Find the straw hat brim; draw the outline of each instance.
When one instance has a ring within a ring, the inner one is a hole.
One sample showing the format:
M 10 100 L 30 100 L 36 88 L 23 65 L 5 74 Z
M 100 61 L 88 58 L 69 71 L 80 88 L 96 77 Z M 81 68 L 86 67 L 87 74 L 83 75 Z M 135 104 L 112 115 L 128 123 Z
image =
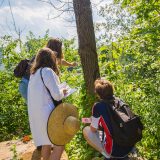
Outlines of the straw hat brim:
M 70 135 L 65 132 L 64 127 L 64 122 L 67 117 L 72 116 L 78 119 L 78 113 L 77 109 L 74 105 L 66 103 L 62 103 L 56 107 L 51 113 L 48 120 L 47 128 L 48 136 L 51 142 L 56 145 L 64 145 L 70 141 L 74 136 L 75 135 Z

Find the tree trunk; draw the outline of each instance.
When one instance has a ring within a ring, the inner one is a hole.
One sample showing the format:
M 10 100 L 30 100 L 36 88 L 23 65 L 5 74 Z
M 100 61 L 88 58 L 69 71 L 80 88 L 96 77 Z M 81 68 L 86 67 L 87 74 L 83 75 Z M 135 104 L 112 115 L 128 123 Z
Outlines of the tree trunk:
M 96 46 L 94 30 L 93 23 L 92 12 L 90 0 L 73 0 L 73 3 L 76 21 L 78 38 L 79 44 L 79 52 L 82 65 L 83 72 L 84 74 L 84 78 L 86 85 L 86 86 L 88 93 L 94 94 L 94 81 L 98 78 L 100 77 L 98 62 L 97 54 L 96 50 Z

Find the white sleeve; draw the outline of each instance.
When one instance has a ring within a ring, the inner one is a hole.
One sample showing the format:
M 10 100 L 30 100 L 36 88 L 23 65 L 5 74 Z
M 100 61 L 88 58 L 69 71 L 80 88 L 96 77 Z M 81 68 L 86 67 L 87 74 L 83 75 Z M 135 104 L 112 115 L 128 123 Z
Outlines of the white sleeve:
M 91 126 L 94 128 L 98 129 L 98 126 L 100 117 L 96 118 L 92 116 L 91 119 Z
M 49 68 L 46 68 L 42 69 L 42 75 L 44 82 L 46 86 L 49 90 L 51 94 L 51 95 L 54 99 L 58 101 L 62 99 L 64 96 L 63 91 L 59 89 L 59 79 L 55 72 L 51 69 Z

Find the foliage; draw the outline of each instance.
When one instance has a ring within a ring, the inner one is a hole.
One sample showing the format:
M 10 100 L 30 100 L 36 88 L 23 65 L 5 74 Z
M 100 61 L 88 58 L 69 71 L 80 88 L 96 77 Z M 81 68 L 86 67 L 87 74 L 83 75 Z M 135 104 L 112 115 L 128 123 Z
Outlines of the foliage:
M 65 102 L 71 103 L 75 105 L 78 109 L 79 113 L 79 119 L 81 120 L 82 117 L 89 117 L 91 114 L 91 107 L 93 104 L 95 100 L 95 98 L 93 95 L 89 96 L 86 94 L 85 87 L 85 83 L 83 79 L 83 75 L 81 66 L 79 66 L 74 68 L 71 71 L 65 68 L 66 67 L 61 68 L 62 73 L 61 76 L 61 81 L 66 81 L 71 87 L 79 89 L 78 90 L 78 91 L 66 99 L 65 98 Z M 78 159 L 84 160 L 93 158 L 96 155 L 100 153 L 95 152 L 87 143 L 84 139 L 83 134 L 82 136 L 82 131 L 84 127 L 84 124 L 81 123 L 80 131 L 78 132 L 74 138 L 70 143 L 66 145 L 66 150 L 70 160 L 80 160 Z M 77 50 L 74 49 L 74 45 L 73 41 L 69 41 L 65 40 L 63 41 L 64 43 L 65 59 L 70 61 L 72 62 L 74 61 L 78 63 L 79 65 L 80 60 L 77 53 Z
M 160 143 L 159 139 L 160 133 L 159 123 L 160 113 L 159 105 L 160 100 L 159 96 L 160 92 L 159 83 L 160 85 L 160 71 L 159 67 L 160 57 L 159 58 L 160 52 L 159 48 L 160 44 L 160 40 L 159 23 L 160 19 L 159 14 L 157 9 L 159 1 L 127 1 L 123 0 L 125 1 L 121 1 L 121 6 L 126 7 L 131 14 L 136 14 L 136 18 L 135 23 L 132 27 L 132 29 L 129 34 L 119 38 L 117 42 L 110 41 L 110 44 L 104 44 L 99 47 L 99 60 L 101 71 L 101 75 L 112 81 L 115 85 L 115 90 L 116 94 L 124 99 L 133 109 L 137 114 L 141 115 L 145 128 L 143 135 L 144 135 L 142 142 L 137 145 L 140 155 L 148 159 L 155 159 L 155 160 L 160 158 L 160 151 L 159 147 Z
M 130 33 L 132 26 L 134 25 L 136 16 L 135 15 L 131 15 L 126 9 L 121 8 L 121 4 L 108 3 L 104 6 L 101 6 L 99 12 L 99 16 L 101 16 L 103 18 L 101 22 L 96 23 L 96 32 L 98 35 L 98 40 L 100 41 L 100 45 L 102 45 L 102 42 L 106 44 L 106 43 L 109 44 L 113 41 L 117 40 L 118 38 Z
M 76 160 L 80 159 L 82 160 L 91 159 L 97 155 L 99 155 L 100 154 L 96 152 L 88 145 L 83 136 L 82 131 L 85 126 L 84 124 L 81 124 L 80 131 L 78 132 L 74 138 L 66 147 L 67 152 L 70 160 Z M 94 101 L 94 97 L 87 97 L 86 93 L 81 93 L 77 95 L 77 96 L 78 97 L 74 96 L 73 101 L 69 99 L 69 102 L 75 104 L 78 108 L 79 113 L 80 117 L 80 121 L 82 117 L 90 117 L 91 113 L 91 106 L 93 105 Z M 78 100 L 76 104 L 75 99 L 79 99 Z M 83 88 L 82 88 L 83 90 L 85 89 Z
M 112 51 L 109 46 L 107 49 L 107 57 L 111 57 L 108 62 L 103 63 L 104 54 L 100 55 L 99 59 L 101 68 L 104 68 L 101 71 L 101 75 L 102 75 L 114 83 L 115 89 L 115 94 L 123 99 L 128 103 L 129 103 L 132 108 L 137 114 L 141 115 L 145 128 L 144 133 L 144 137 L 141 143 L 137 146 L 139 150 L 140 154 L 148 159 L 158 159 L 160 150 L 158 146 L 160 142 L 159 139 L 160 132 L 159 123 L 160 114 L 159 105 L 160 100 L 159 99 L 159 84 L 160 82 L 159 67 L 158 63 L 159 59 L 158 54 L 156 57 L 156 53 L 152 58 L 145 53 L 141 53 L 141 54 L 137 51 L 138 47 L 135 43 L 130 45 L 128 40 L 124 40 L 117 44 L 113 43 Z M 120 54 L 121 51 L 124 54 Z M 123 47 L 123 50 L 120 49 Z M 133 46 L 134 52 L 132 49 Z M 136 47 L 134 48 L 134 44 Z
M 2 60 L 4 67 L 5 68 L 0 70 L 0 91 L 1 89 L 0 96 L 0 128 L 0 141 L 7 140 L 18 137 L 21 137 L 25 135 L 30 133 L 28 119 L 27 105 L 21 97 L 18 91 L 18 85 L 20 80 L 14 77 L 13 74 L 13 70 L 20 60 L 26 58 L 31 58 L 37 51 L 39 49 L 44 46 L 44 39 L 47 39 L 47 32 L 43 39 L 39 37 L 38 39 L 35 38 L 32 33 L 30 33 L 27 39 L 28 39 L 28 44 L 31 43 L 30 50 L 26 50 L 28 49 L 26 44 L 24 44 L 20 53 L 19 49 L 19 45 L 18 40 L 13 40 L 11 36 L 6 36 L 2 37 L 0 41 L 2 48 Z
M 13 153 L 13 155 L 12 160 L 22 160 L 18 158 L 17 150 L 16 149 L 16 145 L 13 145 L 11 149 L 10 149 Z
M 18 136 L 22 136 L 29 133 L 29 126 L 27 112 L 27 108 L 25 103 L 21 98 L 20 94 L 18 92 L 18 81 L 13 77 L 13 73 L 8 71 L 0 71 L 0 91 L 1 89 L 0 96 L 0 133 L 1 131 L 0 137 L 0 141 L 8 140 Z
M 115 95 L 120 97 L 126 101 L 131 106 L 135 113 L 139 114 L 142 118 L 143 123 L 145 127 L 142 141 L 137 144 L 137 147 L 141 156 L 147 159 L 151 159 L 155 160 L 160 159 L 160 121 L 160 110 L 159 106 L 160 100 L 159 93 L 160 95 L 160 71 L 159 67 L 160 61 L 160 40 L 159 11 L 158 9 L 159 1 L 145 1 L 139 0 L 133 1 L 123 0 L 119 6 L 124 7 L 136 18 L 131 28 L 129 24 L 126 22 L 125 26 L 130 28 L 127 34 L 122 34 L 121 36 L 113 37 L 108 41 L 108 40 L 105 34 L 100 36 L 98 40 L 98 57 L 101 76 L 111 81 L 114 85 L 115 91 Z M 18 40 L 15 40 L 8 36 L 1 38 L 0 43 L 2 47 L 1 49 L 3 54 L 2 61 L 5 68 L 0 71 L 0 133 L 0 141 L 12 139 L 16 137 L 21 137 L 30 134 L 27 111 L 27 107 L 24 101 L 19 94 L 18 89 L 19 80 L 13 76 L 13 70 L 16 64 L 23 58 L 31 58 L 40 48 L 44 47 L 48 39 L 48 31 L 42 38 L 40 37 L 36 38 L 33 33 L 30 32 L 27 38 L 27 42 L 23 44 L 20 51 Z M 65 59 L 69 61 L 76 61 L 79 65 L 73 69 L 60 66 L 61 72 L 61 81 L 66 81 L 71 87 L 77 87 L 78 91 L 64 101 L 74 104 L 78 108 L 80 120 L 83 117 L 89 117 L 91 114 L 91 108 L 97 98 L 92 95 L 88 96 L 85 91 L 85 84 L 78 54 L 75 46 L 74 39 L 68 40 L 63 39 Z M 88 145 L 84 139 L 82 134 L 82 130 L 85 125 L 81 123 L 81 129 L 71 142 L 65 146 L 70 160 L 89 160 L 99 154 Z M 113 12 L 105 8 L 101 12 L 103 17 L 106 17 L 108 12 Z M 113 27 L 106 28 L 106 32 L 108 32 L 122 23 L 114 23 Z M 121 7 L 120 9 L 118 13 L 121 13 Z M 121 18 L 116 20 L 118 21 L 122 20 Z M 106 21 L 104 25 L 107 26 Z

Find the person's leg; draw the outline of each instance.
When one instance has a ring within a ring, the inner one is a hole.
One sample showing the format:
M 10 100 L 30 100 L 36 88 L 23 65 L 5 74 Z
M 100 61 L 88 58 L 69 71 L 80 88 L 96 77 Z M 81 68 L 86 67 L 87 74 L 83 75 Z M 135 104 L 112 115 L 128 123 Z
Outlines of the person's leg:
M 42 149 L 42 146 L 37 146 L 36 150 L 37 149 L 39 151 L 43 150 Z
M 64 146 L 54 146 L 54 147 L 49 160 L 60 160 L 62 154 L 64 150 Z
M 127 156 L 124 158 L 106 158 L 103 160 L 129 160 L 131 159 Z
M 42 156 L 41 160 L 49 160 L 49 158 L 51 154 L 51 145 L 43 145 L 42 147 L 41 154 L 41 158 Z
M 99 133 L 97 132 L 95 133 L 91 131 L 90 126 L 88 126 L 83 129 L 83 133 L 84 137 L 88 144 L 98 151 L 104 156 L 107 158 L 110 158 L 110 156 L 105 150 L 102 143 L 101 142 L 99 135 Z

